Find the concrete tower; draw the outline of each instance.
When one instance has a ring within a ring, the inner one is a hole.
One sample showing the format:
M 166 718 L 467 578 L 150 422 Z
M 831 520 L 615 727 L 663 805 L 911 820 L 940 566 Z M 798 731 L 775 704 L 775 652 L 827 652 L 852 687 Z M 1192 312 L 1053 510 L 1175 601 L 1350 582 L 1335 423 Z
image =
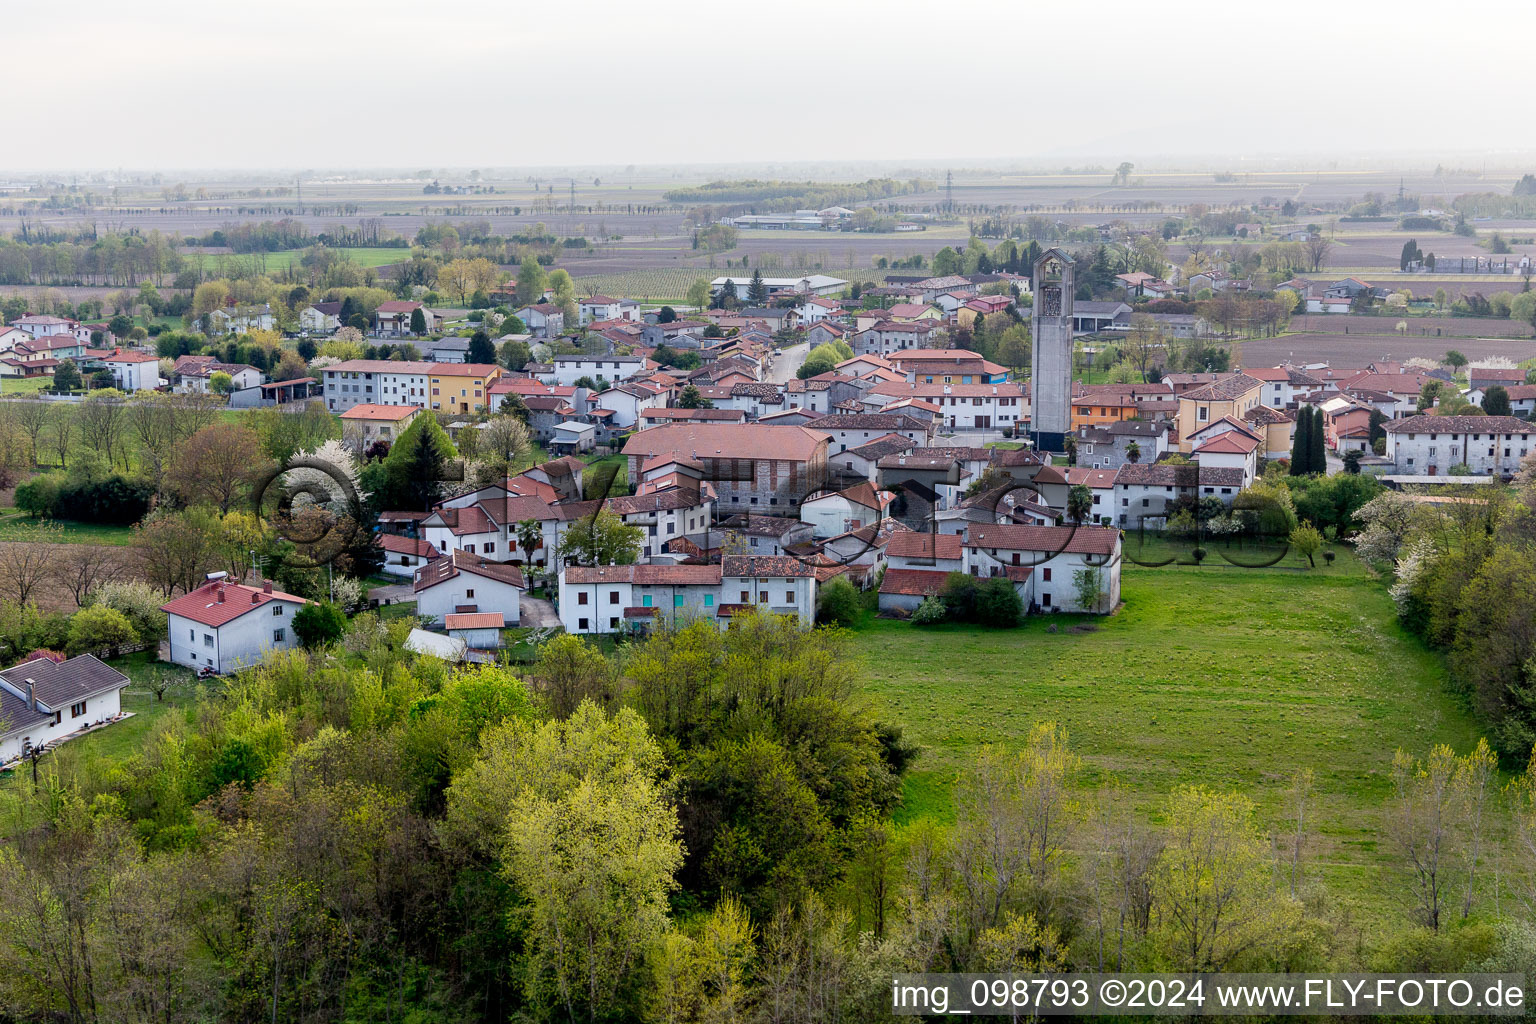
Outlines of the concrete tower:
M 1065 434 L 1071 430 L 1071 399 L 1073 336 L 1074 260 L 1060 249 L 1052 248 L 1043 252 L 1033 265 L 1032 285 L 1034 296 L 1032 323 L 1031 424 L 1030 433 L 1037 449 L 1053 452 L 1063 452 Z

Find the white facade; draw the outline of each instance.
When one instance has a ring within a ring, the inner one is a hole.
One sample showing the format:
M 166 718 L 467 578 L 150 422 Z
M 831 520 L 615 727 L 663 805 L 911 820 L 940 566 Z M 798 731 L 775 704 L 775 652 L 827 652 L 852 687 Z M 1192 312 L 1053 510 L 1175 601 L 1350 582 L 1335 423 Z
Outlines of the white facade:
M 626 380 L 645 371 L 645 360 L 637 356 L 607 356 L 569 355 L 555 357 L 552 362 L 553 370 L 540 376 L 543 383 L 570 386 L 583 377 L 587 377 L 595 381 L 601 378 L 611 383 Z
M 103 361 L 105 366 L 113 375 L 115 387 L 126 392 L 153 390 L 159 386 L 159 374 L 158 359 L 132 360 L 117 360 L 110 357 Z
M 1511 475 L 1517 471 L 1521 460 L 1532 448 L 1532 435 L 1536 433 L 1536 425 L 1510 417 L 1453 416 L 1449 417 L 1418 416 L 1390 423 L 1387 427 L 1385 457 L 1393 461 L 1395 474 L 1422 476 L 1448 475 L 1453 467 L 1464 464 L 1476 475 Z
M 816 580 L 814 575 L 774 577 L 765 575 L 731 576 L 723 574 L 721 584 L 722 604 L 755 605 L 774 614 L 787 614 L 796 616 L 801 626 L 808 627 L 814 624 L 816 605 Z
M 520 620 L 520 600 L 523 588 L 461 569 L 458 573 L 447 579 L 416 591 L 417 613 L 440 627 L 443 623 L 445 615 L 455 613 L 460 607 L 473 606 L 483 612 L 501 612 L 508 626 L 516 626 Z
M 303 602 L 286 599 L 276 599 L 253 607 L 242 615 L 219 626 L 211 626 L 174 613 L 168 613 L 169 660 L 196 670 L 211 666 L 221 675 L 259 664 L 270 651 L 294 648 L 300 644 L 292 628 L 292 617 Z
M 844 493 L 830 493 L 806 500 L 800 506 L 800 521 L 812 525 L 816 539 L 827 539 L 877 523 L 881 518 L 881 511 L 854 500 Z

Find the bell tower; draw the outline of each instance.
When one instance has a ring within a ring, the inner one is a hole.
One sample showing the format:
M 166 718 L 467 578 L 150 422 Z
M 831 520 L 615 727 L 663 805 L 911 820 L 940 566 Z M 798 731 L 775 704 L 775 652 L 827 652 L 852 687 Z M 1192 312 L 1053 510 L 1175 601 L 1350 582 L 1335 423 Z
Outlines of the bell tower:
M 1038 451 L 1063 452 L 1065 434 L 1071 431 L 1071 390 L 1073 339 L 1074 259 L 1059 249 L 1051 248 L 1040 255 L 1033 265 L 1032 284 L 1034 299 L 1032 322 L 1031 418 L 1030 434 Z

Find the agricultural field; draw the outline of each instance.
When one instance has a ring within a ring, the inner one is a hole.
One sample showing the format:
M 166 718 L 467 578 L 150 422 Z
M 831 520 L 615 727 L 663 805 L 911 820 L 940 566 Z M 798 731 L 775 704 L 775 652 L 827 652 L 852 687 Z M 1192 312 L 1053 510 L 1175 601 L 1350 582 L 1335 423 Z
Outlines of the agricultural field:
M 218 277 L 220 264 L 255 260 L 265 272 L 276 273 L 297 264 L 304 254 L 303 249 L 268 253 L 239 254 L 201 250 L 188 252 L 184 254 L 190 262 L 197 264 L 206 271 Z M 361 247 L 335 250 L 362 267 L 378 267 L 406 261 L 411 257 L 411 249 L 396 247 Z
M 1361 366 L 1373 359 L 1404 360 L 1417 357 L 1439 360 L 1453 347 L 1473 360 L 1500 357 L 1519 363 L 1536 357 L 1536 339 L 1485 339 L 1445 336 L 1397 335 L 1390 332 L 1392 321 L 1385 318 L 1371 318 L 1377 320 L 1377 333 L 1295 333 L 1273 338 L 1245 340 L 1233 343 L 1235 363 L 1248 366 L 1274 366 L 1286 361 L 1298 363 L 1324 362 L 1341 367 Z M 1409 321 L 1415 328 L 1418 321 Z
M 1250 570 L 1214 565 L 1124 569 L 1122 610 L 1074 632 L 1072 616 L 1035 617 L 1018 630 L 990 631 L 962 625 L 920 629 L 900 620 L 870 619 L 852 636 L 863 659 L 864 691 L 883 717 L 901 724 L 923 751 L 905 788 L 904 818 L 952 818 L 954 780 L 983 743 L 1016 744 L 1036 722 L 1053 719 L 1068 727 L 1074 749 L 1086 759 L 1085 785 L 1114 786 L 1142 809 L 1151 809 L 1176 784 L 1195 783 L 1237 789 L 1254 799 L 1270 829 L 1285 827 L 1284 793 L 1295 770 L 1310 766 L 1316 773 L 1312 861 L 1334 897 L 1355 903 L 1361 918 L 1374 921 L 1395 909 L 1383 907 L 1377 823 L 1388 791 L 1390 760 L 1398 747 L 1421 754 L 1442 741 L 1465 753 L 1479 735 L 1469 714 L 1446 692 L 1443 660 L 1400 629 L 1384 587 L 1346 552 L 1332 567 L 1308 570 L 1296 555 L 1274 569 Z

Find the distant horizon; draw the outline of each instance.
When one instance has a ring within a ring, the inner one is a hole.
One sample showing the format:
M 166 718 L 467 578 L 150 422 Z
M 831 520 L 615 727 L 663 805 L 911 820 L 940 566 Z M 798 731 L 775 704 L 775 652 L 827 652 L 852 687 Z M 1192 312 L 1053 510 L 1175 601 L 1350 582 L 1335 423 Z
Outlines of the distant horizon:
M 261 178 L 275 180 L 415 181 L 480 174 L 483 180 L 497 182 L 566 175 L 629 175 L 652 182 L 659 177 L 707 178 L 729 174 L 776 180 L 858 180 L 874 175 L 900 178 L 958 176 L 1087 177 L 1112 171 L 1122 159 L 1134 163 L 1136 175 L 1192 175 L 1230 172 L 1239 175 L 1339 175 L 1385 173 L 1428 175 L 1441 168 L 1448 178 L 1536 173 L 1536 151 L 1525 152 L 1457 151 L 1421 151 L 1275 154 L 1230 158 L 1208 153 L 1139 155 L 1128 151 L 1086 152 L 1024 158 L 967 156 L 830 158 L 803 161 L 717 160 L 618 163 L 580 160 L 516 165 L 490 163 L 438 164 L 357 163 L 329 165 L 286 163 L 231 165 L 62 165 L 0 166 L 0 184 L 31 179 L 103 178 L 107 183 L 153 177 L 211 181 Z
M 306 168 L 545 168 L 799 165 L 851 153 L 833 162 L 884 163 L 940 168 L 958 159 L 1049 167 L 1072 159 L 1155 164 L 1183 153 L 1219 164 L 1372 155 L 1374 159 L 1500 161 L 1528 152 L 1518 130 L 1519 70 L 1527 63 L 1526 33 L 1487 18 L 1422 20 L 1388 0 L 1365 0 L 1349 5 L 1299 0 L 1283 13 L 1240 5 L 1213 17 L 1159 14 L 1129 0 L 1109 0 L 1093 8 L 975 0 L 939 10 L 913 0 L 888 0 L 878 8 L 819 0 L 780 0 L 771 15 L 680 0 L 640 5 L 584 0 L 546 11 L 476 0 L 426 10 L 406 0 L 268 0 L 256 18 L 246 7 L 160 0 L 133 5 L 81 0 L 65 17 L 42 4 L 7 11 L 9 71 L 16 82 L 47 83 L 7 110 L 9 173 L 80 168 L 302 170 Z

